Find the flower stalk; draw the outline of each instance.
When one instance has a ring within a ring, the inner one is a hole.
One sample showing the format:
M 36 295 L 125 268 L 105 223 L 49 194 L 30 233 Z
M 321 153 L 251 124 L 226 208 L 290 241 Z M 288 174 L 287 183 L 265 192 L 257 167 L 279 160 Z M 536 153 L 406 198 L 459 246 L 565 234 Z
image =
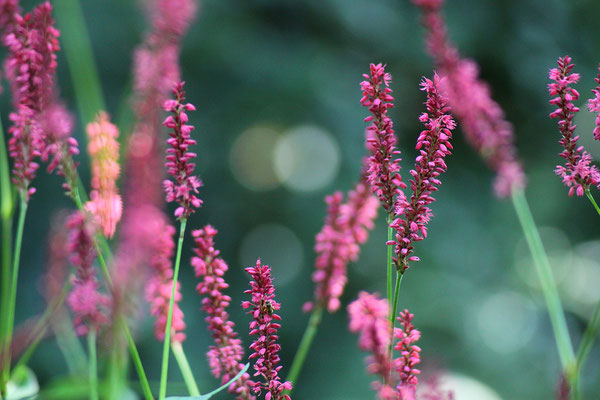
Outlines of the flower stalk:
M 180 220 L 180 230 L 174 267 L 173 280 L 166 325 L 161 368 L 161 374 L 159 396 L 159 400 L 164 400 L 166 396 L 167 381 L 169 357 L 169 353 L 171 337 L 171 331 L 175 296 L 178 279 L 181 255 L 187 221 L 185 218 Z

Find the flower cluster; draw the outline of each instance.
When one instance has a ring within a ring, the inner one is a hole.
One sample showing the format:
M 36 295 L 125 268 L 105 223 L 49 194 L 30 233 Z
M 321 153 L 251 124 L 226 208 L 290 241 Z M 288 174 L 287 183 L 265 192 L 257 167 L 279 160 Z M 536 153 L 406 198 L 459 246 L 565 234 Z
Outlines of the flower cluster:
M 577 146 L 578 136 L 574 136 L 575 126 L 573 122 L 573 116 L 580 110 L 572 103 L 579 98 L 579 93 L 569 85 L 577 83 L 579 79 L 579 74 L 571 72 L 574 66 L 569 55 L 558 59 L 558 67 L 550 70 L 549 77 L 553 82 L 547 86 L 551 97 L 550 104 L 557 107 L 550 115 L 550 117 L 559 119 L 558 126 L 562 137 L 559 142 L 565 148 L 559 155 L 566 160 L 565 166 L 557 166 L 555 170 L 556 174 L 562 177 L 564 183 L 569 189 L 569 195 L 583 196 L 585 190 L 592 186 L 600 186 L 600 172 L 597 167 L 591 164 L 592 156 L 584 150 L 582 146 Z
M 175 233 L 175 228 L 164 219 L 157 218 L 156 229 L 151 237 L 150 250 L 151 248 L 150 265 L 152 269 L 152 274 L 146 285 L 146 296 L 151 305 L 151 314 L 156 317 L 155 326 L 155 335 L 160 342 L 164 340 L 173 285 L 173 268 L 171 260 L 173 256 L 175 247 L 173 236 Z M 184 315 L 178 304 L 181 300 L 180 285 L 178 281 L 176 284 L 172 318 L 171 333 L 171 340 L 174 342 L 183 342 L 185 339 L 184 331 L 186 326 L 183 319 Z
M 368 372 L 379 376 L 379 379 L 373 383 L 374 388 L 378 391 L 379 400 L 392 400 L 397 398 L 391 378 L 392 369 L 388 349 L 390 345 L 391 329 L 391 325 L 388 318 L 389 310 L 389 305 L 387 299 L 379 299 L 375 294 L 371 294 L 363 291 L 359 293 L 359 298 L 348 305 L 348 311 L 350 319 L 349 327 L 350 331 L 359 333 L 359 346 L 362 350 L 370 352 L 370 356 L 367 358 Z
M 595 80 L 599 86 L 592 90 L 594 97 L 588 100 L 588 108 L 590 112 L 596 113 L 595 123 L 595 127 L 593 133 L 595 140 L 600 140 L 600 72 Z M 600 70 L 600 66 L 598 69 Z
M 56 53 L 59 49 L 58 40 L 59 33 L 53 26 L 54 22 L 51 16 L 52 7 L 48 1 L 35 8 L 34 13 L 23 16 L 14 13 L 14 26 L 3 38 L 4 45 L 8 48 L 9 54 L 5 64 L 6 74 L 11 86 L 15 111 L 9 115 L 12 125 L 9 129 L 11 136 L 8 143 L 9 154 L 14 160 L 12 180 L 27 200 L 36 190 L 30 186 L 39 166 L 35 159 L 41 156 L 45 149 L 45 139 L 44 134 L 37 120 L 52 96 L 53 81 L 56 68 Z
M 496 194 L 501 197 L 508 197 L 513 190 L 524 187 L 525 179 L 522 167 L 516 157 L 516 150 L 513 143 L 513 128 L 505 119 L 503 110 L 491 97 L 489 87 L 479 77 L 478 66 L 474 61 L 461 58 L 455 46 L 449 41 L 444 20 L 441 13 L 444 0 L 412 0 L 414 4 L 421 8 L 424 14 L 423 23 L 428 32 L 427 43 L 428 51 L 435 61 L 439 73 L 447 78 L 443 90 L 471 146 L 477 150 L 497 174 L 494 186 Z
M 309 310 L 316 304 L 327 308 L 332 313 L 338 310 L 340 306 L 340 298 L 347 280 L 346 271 L 347 264 L 358 259 L 361 244 L 365 243 L 368 238 L 369 231 L 373 228 L 379 202 L 371 193 L 367 184 L 361 180 L 354 189 L 349 192 L 347 201 L 343 203 L 342 193 L 338 192 L 324 198 L 328 206 L 328 211 L 325 223 L 322 229 L 316 236 L 315 251 L 317 255 L 315 262 L 315 271 L 312 278 L 315 283 L 315 304 L 309 303 L 305 304 L 305 311 Z
M 119 176 L 120 168 L 118 163 L 119 155 L 119 145 L 117 140 L 119 133 L 117 127 L 110 122 L 107 114 L 101 112 L 94 122 L 89 123 L 86 130 L 89 139 L 88 150 L 92 160 L 92 174 L 91 185 L 93 189 L 90 194 L 91 200 L 86 204 L 86 208 L 97 218 L 105 236 L 112 237 L 116 229 L 117 224 L 121 217 L 122 209 L 121 197 L 118 193 L 116 182 Z
M 56 171 L 58 175 L 66 178 L 63 187 L 69 196 L 73 197 L 78 184 L 77 168 L 78 164 L 72 157 L 79 154 L 79 149 L 77 140 L 71 136 L 73 124 L 73 118 L 64 105 L 56 101 L 52 101 L 40 115 L 37 122 L 45 139 L 45 143 L 41 156 L 42 161 L 46 162 L 50 160 L 47 167 L 48 172 Z
M 368 107 L 372 115 L 364 119 L 372 124 L 367 127 L 367 137 L 369 148 L 373 149 L 372 154 L 368 159 L 368 181 L 389 216 L 394 213 L 395 197 L 403 198 L 403 190 L 406 186 L 402 181 L 399 173 L 400 169 L 399 151 L 395 147 L 396 139 L 394 134 L 393 123 L 387 114 L 388 109 L 392 108 L 394 99 L 391 94 L 392 90 L 389 87 L 391 80 L 391 75 L 385 72 L 385 67 L 381 64 L 370 64 L 370 74 L 364 74 L 365 80 L 360 84 L 363 95 L 360 101 L 363 107 Z
M 416 148 L 420 153 L 416 160 L 414 169 L 410 171 L 412 194 L 410 200 L 402 199 L 397 202 L 395 213 L 397 218 L 389 225 L 396 230 L 395 241 L 387 243 L 396 245 L 394 262 L 399 270 L 403 273 L 409 266 L 409 262 L 420 260 L 415 256 L 411 256 L 414 242 L 422 240 L 427 236 L 427 225 L 432 215 L 429 206 L 434 200 L 432 193 L 436 191 L 441 183 L 438 178 L 447 168 L 444 158 L 449 155 L 452 148 L 450 141 L 455 123 L 448 111 L 445 98 L 440 94 L 439 90 L 442 80 L 436 73 L 433 81 L 426 78 L 422 80 L 421 89 L 427 93 L 426 107 L 428 111 L 420 116 L 420 120 L 426 127 L 418 136 Z
M 275 289 L 272 283 L 270 266 L 264 265 L 258 260 L 255 267 L 246 268 L 246 272 L 253 278 L 250 282 L 251 289 L 244 292 L 251 295 L 251 300 L 242 302 L 243 309 L 250 308 L 249 313 L 254 318 L 250 325 L 250 334 L 259 337 L 249 346 L 253 353 L 248 357 L 256 360 L 254 366 L 256 372 L 253 376 L 262 376 L 265 382 L 254 382 L 254 392 L 260 395 L 262 389 L 266 390 L 265 400 L 290 400 L 290 396 L 282 394 L 284 390 L 292 390 L 292 382 L 281 382 L 277 374 L 281 367 L 277 365 L 280 360 L 278 353 L 281 347 L 277 342 L 278 338 L 277 331 L 280 327 L 278 321 L 282 318 L 275 312 L 280 309 L 280 304 L 275 301 Z
M 395 368 L 399 376 L 400 382 L 397 388 L 401 396 L 401 400 L 415 400 L 416 388 L 418 382 L 417 376 L 421 371 L 414 367 L 420 363 L 420 347 L 414 344 L 420 339 L 420 332 L 413 327 L 412 320 L 414 316 L 407 310 L 403 310 L 398 318 L 402 328 L 396 328 L 394 334 L 395 337 L 398 341 L 395 346 L 395 350 L 400 352 L 399 358 L 395 360 Z
M 73 313 L 76 330 L 79 335 L 84 335 L 91 329 L 98 329 L 104 324 L 109 322 L 105 311 L 110 304 L 110 300 L 106 295 L 99 293 L 99 285 L 93 263 L 96 257 L 93 241 L 94 229 L 83 213 L 76 212 L 68 218 L 66 225 L 69 230 L 69 235 L 67 244 L 71 262 L 76 268 L 76 273 L 72 278 L 72 289 L 67 298 L 67 302 Z
M 202 297 L 202 309 L 207 314 L 206 321 L 215 343 L 209 349 L 207 356 L 212 373 L 217 378 L 221 378 L 222 384 L 226 383 L 240 372 L 245 365 L 241 363 L 244 353 L 240 340 L 234 329 L 236 325 L 230 319 L 226 310 L 232 299 L 223 292 L 229 287 L 224 278 L 228 267 L 224 260 L 219 256 L 220 251 L 214 248 L 214 238 L 218 231 L 208 224 L 204 228 L 191 232 L 195 240 L 195 256 L 191 260 L 191 264 L 197 277 L 203 279 L 195 288 Z M 238 400 L 252 400 L 256 398 L 251 392 L 255 384 L 251 381 L 248 373 L 244 373 L 240 378 L 230 385 L 229 391 L 236 394 Z
M 175 99 L 167 100 L 164 104 L 164 110 L 173 113 L 164 120 L 163 125 L 171 129 L 167 143 L 171 147 L 167 149 L 166 166 L 173 180 L 164 180 L 167 202 L 176 202 L 180 205 L 175 212 L 176 217 L 185 219 L 194 212 L 194 208 L 201 207 L 202 201 L 195 195 L 202 183 L 197 176 L 193 175 L 195 164 L 189 161 L 196 157 L 195 153 L 189 151 L 189 147 L 197 143 L 191 138 L 190 133 L 195 127 L 186 124 L 188 120 L 186 112 L 196 110 L 191 103 L 184 103 L 186 94 L 183 90 L 184 82 L 180 82 L 175 85 L 173 92 Z

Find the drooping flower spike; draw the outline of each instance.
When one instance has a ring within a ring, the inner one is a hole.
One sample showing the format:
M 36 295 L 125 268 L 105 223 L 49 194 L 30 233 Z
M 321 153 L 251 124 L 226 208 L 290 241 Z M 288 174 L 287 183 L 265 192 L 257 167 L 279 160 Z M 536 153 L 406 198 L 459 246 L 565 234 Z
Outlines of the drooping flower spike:
M 317 256 L 315 262 L 315 271 L 312 276 L 315 284 L 315 298 L 313 302 L 305 304 L 304 310 L 308 311 L 316 305 L 326 307 L 331 314 L 340 308 L 340 298 L 347 280 L 346 268 L 348 263 L 357 260 L 360 250 L 360 245 L 366 242 L 369 232 L 373 227 L 379 205 L 377 199 L 371 192 L 367 183 L 362 179 L 348 194 L 346 203 L 342 203 L 342 192 L 337 192 L 324 198 L 329 207 L 323 229 L 316 235 L 315 252 Z
M 419 261 L 418 257 L 412 255 L 414 242 L 423 240 L 427 235 L 427 225 L 432 215 L 429 205 L 435 200 L 432 195 L 441 184 L 439 177 L 447 168 L 444 158 L 449 155 L 452 148 L 450 141 L 455 124 L 451 116 L 445 99 L 440 92 L 439 88 L 443 81 L 436 73 L 433 81 L 426 78 L 421 82 L 421 90 L 425 91 L 427 95 L 426 105 L 427 111 L 421 115 L 419 119 L 426 127 L 418 136 L 416 148 L 420 153 L 415 162 L 415 168 L 410 171 L 412 178 L 410 182 L 412 193 L 410 200 L 399 198 L 396 204 L 395 214 L 397 218 L 389 225 L 396 230 L 395 240 L 387 244 L 395 246 L 395 256 L 394 261 L 398 270 L 402 272 L 409 268 L 409 261 Z
M 115 231 L 117 224 L 121 217 L 122 209 L 121 197 L 118 193 L 116 182 L 119 176 L 120 168 L 118 163 L 119 155 L 119 145 L 117 140 L 119 133 L 117 127 L 110 122 L 107 114 L 101 112 L 94 122 L 89 123 L 86 130 L 89 137 L 88 148 L 92 161 L 92 171 L 90 200 L 85 207 L 97 218 L 105 236 L 112 237 Z
M 254 382 L 254 392 L 260 395 L 262 390 L 266 391 L 265 400 L 290 400 L 290 395 L 283 394 L 283 390 L 292 390 L 292 382 L 281 382 L 278 373 L 281 368 L 278 364 L 280 360 L 279 353 L 280 348 L 277 331 L 280 327 L 278 321 L 282 318 L 276 313 L 280 308 L 280 304 L 275 301 L 275 289 L 272 283 L 270 266 L 264 265 L 258 260 L 255 267 L 246 268 L 246 272 L 253 278 L 250 282 L 251 289 L 244 292 L 251 295 L 251 300 L 242 302 L 243 309 L 251 309 L 247 312 L 252 315 L 253 320 L 250 324 L 250 335 L 258 337 L 249 347 L 254 352 L 248 357 L 256 360 L 254 366 L 255 372 L 254 376 L 261 376 L 265 382 Z
M 423 24 L 427 31 L 427 50 L 434 59 L 438 73 L 447 78 L 443 90 L 448 98 L 448 102 L 459 122 L 467 140 L 497 174 L 494 184 L 494 189 L 497 196 L 508 197 L 513 190 L 525 187 L 525 176 L 520 163 L 517 159 L 512 126 L 505 118 L 503 109 L 492 99 L 488 85 L 480 79 L 478 66 L 475 61 L 461 58 L 458 50 L 448 38 L 445 21 L 440 11 L 445 0 L 413 0 L 411 1 L 423 11 Z
M 380 299 L 375 295 L 363 291 L 359 293 L 359 298 L 348 305 L 349 323 L 349 328 L 351 332 L 359 333 L 359 348 L 370 353 L 366 360 L 368 372 L 378 376 L 377 380 L 373 382 L 373 388 L 377 391 L 379 400 L 397 400 L 397 395 L 392 374 L 393 369 L 388 351 L 392 328 L 389 319 L 389 305 L 387 299 Z
M 168 100 L 163 104 L 164 110 L 173 113 L 164 120 L 163 125 L 171 129 L 167 143 L 170 148 L 167 149 L 166 166 L 173 180 L 164 180 L 167 201 L 180 203 L 175 212 L 175 216 L 182 219 L 188 218 L 196 209 L 202 205 L 202 201 L 196 196 L 198 189 L 202 184 L 201 180 L 193 174 L 195 165 L 190 160 L 196 157 L 195 153 L 189 151 L 189 147 L 196 144 L 195 140 L 191 139 L 190 133 L 195 127 L 187 125 L 188 117 L 185 111 L 194 111 L 195 107 L 189 103 L 184 103 L 186 94 L 183 90 L 184 82 L 180 82 L 175 85 L 173 92 L 175 99 Z
M 372 115 L 364 119 L 372 124 L 367 127 L 367 140 L 372 151 L 372 155 L 368 159 L 367 164 L 368 168 L 367 177 L 373 191 L 376 194 L 388 215 L 393 215 L 396 198 L 405 196 L 402 191 L 406 186 L 402 181 L 400 174 L 399 156 L 400 152 L 395 147 L 396 141 L 392 121 L 387 114 L 388 110 L 393 107 L 392 91 L 389 87 L 391 80 L 391 75 L 385 71 L 385 66 L 381 64 L 370 64 L 370 74 L 364 74 L 365 80 L 360 84 L 363 95 L 360 101 L 363 106 L 368 108 Z
M 191 261 L 196 277 L 203 279 L 195 288 L 202 297 L 202 309 L 208 315 L 205 319 L 215 343 L 209 347 L 207 357 L 212 374 L 224 384 L 237 375 L 244 367 L 242 360 L 244 353 L 240 340 L 236 331 L 234 322 L 230 320 L 226 310 L 232 299 L 223 292 L 229 287 L 224 278 L 225 273 L 228 269 L 226 262 L 219 256 L 220 252 L 214 246 L 214 238 L 218 231 L 208 224 L 203 228 L 192 232 L 195 242 L 194 256 Z M 248 373 L 244 373 L 240 378 L 230 385 L 229 392 L 236 393 L 236 400 L 253 400 L 257 398 L 252 394 L 255 383 L 251 381 Z
M 562 137 L 559 142 L 565 148 L 559 155 L 566 160 L 565 166 L 557 166 L 555 170 L 556 174 L 562 177 L 564 183 L 569 189 L 569 196 L 573 195 L 582 196 L 588 187 L 600 185 L 600 172 L 596 166 L 591 165 L 592 157 L 583 147 L 576 145 L 580 136 L 573 136 L 576 127 L 573 123 L 573 117 L 580 109 L 573 104 L 579 97 L 579 92 L 570 86 L 579 81 L 579 74 L 571 72 L 574 66 L 569 55 L 558 59 L 558 67 L 550 70 L 549 77 L 553 82 L 548 85 L 549 94 L 552 98 L 549 103 L 557 107 L 550 115 L 550 117 L 559 119 L 558 126 Z

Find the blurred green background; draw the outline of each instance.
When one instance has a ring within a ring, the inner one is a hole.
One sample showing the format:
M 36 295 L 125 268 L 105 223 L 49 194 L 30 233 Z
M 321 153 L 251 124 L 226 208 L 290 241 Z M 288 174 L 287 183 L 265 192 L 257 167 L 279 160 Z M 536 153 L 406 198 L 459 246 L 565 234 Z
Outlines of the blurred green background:
M 200 192 L 205 204 L 187 223 L 193 230 L 210 222 L 220 231 L 215 242 L 231 268 L 227 276 L 233 301 L 229 311 L 246 346 L 249 318 L 239 306 L 249 282 L 243 268 L 254 263 L 257 257 L 272 266 L 283 320 L 280 333 L 285 376 L 308 319 L 300 308 L 313 294 L 314 235 L 321 229 L 325 211 L 324 196 L 336 190 L 347 191 L 358 178 L 367 110 L 361 108 L 359 83 L 370 62 L 387 63 L 397 104 L 391 113 L 399 140 L 405 179 L 416 154 L 414 145 L 421 128 L 418 119 L 424 98 L 418 87 L 421 76 L 432 76 L 432 62 L 425 53 L 418 11 L 406 0 L 205 0 L 183 44 L 181 63 L 189 100 L 199 111 L 189 114 L 197 142 L 197 170 L 206 185 Z M 456 385 L 457 399 L 553 399 L 560 368 L 549 321 L 520 227 L 510 202 L 496 200 L 491 191 L 492 174 L 464 141 L 459 128 L 436 204 L 427 239 L 415 248 L 422 261 L 409 270 L 401 288 L 400 307 L 410 309 L 422 334 L 422 369 L 426 372 L 436 368 L 461 377 Z M 559 159 L 558 130 L 548 116 L 547 72 L 561 55 L 571 54 L 582 77 L 579 89 L 584 99 L 590 97 L 600 56 L 600 3 L 590 0 L 451 0 L 445 9 L 450 35 L 465 56 L 474 58 L 481 66 L 481 74 L 515 127 L 517 147 L 528 177 L 527 195 L 553 263 L 575 345 L 600 294 L 600 218 L 584 198 L 571 198 L 553 170 Z M 357 263 L 351 265 L 341 312 L 325 316 L 293 398 L 343 400 L 374 398 L 356 335 L 348 333 L 345 306 L 361 290 L 385 292 L 385 226 L 382 214 Z M 129 0 L 82 1 L 109 114 L 127 126 L 133 50 L 147 26 L 136 2 Z M 17 323 L 43 311 L 44 302 L 38 291 L 47 256 L 46 241 L 53 213 L 73 206 L 60 189 L 60 179 L 40 171 L 26 224 L 17 305 Z M 189 263 L 192 241 L 187 237 L 181 275 L 187 331 L 185 349 L 203 393 L 218 385 L 209 372 L 204 355 L 210 343 Z M 30 363 L 43 385 L 67 370 L 53 339 L 44 341 Z M 141 357 L 153 383 L 159 380 L 161 346 L 154 338 L 149 317 L 135 329 Z M 596 345 L 584 371 L 584 388 L 589 399 L 599 398 L 600 354 Z M 592 141 L 593 115 L 584 110 L 576 117 L 582 142 L 598 159 L 600 144 Z M 59 82 L 62 95 L 74 112 L 76 104 L 64 52 L 59 53 Z M 9 92 L 4 90 L 0 103 L 5 130 L 10 106 Z M 89 181 L 88 160 L 81 156 L 81 172 L 85 183 Z M 170 380 L 180 380 L 176 363 L 172 361 Z M 81 123 L 75 133 L 83 148 L 85 140 Z M 183 383 L 173 391 L 185 394 Z M 36 2 L 23 1 L 26 10 Z

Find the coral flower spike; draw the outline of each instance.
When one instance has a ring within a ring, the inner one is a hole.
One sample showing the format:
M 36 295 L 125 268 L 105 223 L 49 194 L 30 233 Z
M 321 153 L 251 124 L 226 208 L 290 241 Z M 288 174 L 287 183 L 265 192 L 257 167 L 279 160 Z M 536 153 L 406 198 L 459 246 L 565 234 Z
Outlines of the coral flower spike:
M 193 175 L 195 164 L 189 161 L 196 157 L 195 153 L 189 151 L 189 147 L 196 144 L 195 140 L 191 139 L 190 134 L 194 127 L 187 124 L 188 118 L 186 111 L 194 111 L 195 107 L 189 103 L 185 103 L 184 82 L 180 82 L 175 85 L 173 92 L 175 99 L 168 100 L 163 104 L 164 110 L 173 113 L 164 120 L 163 125 L 171 129 L 167 142 L 168 146 L 165 164 L 173 180 L 164 180 L 167 202 L 176 202 L 180 205 L 175 212 L 175 216 L 182 219 L 186 219 L 193 213 L 195 208 L 202 206 L 202 201 L 196 196 L 198 188 L 202 186 L 202 182 L 197 176 Z
M 253 316 L 253 320 L 250 324 L 250 335 L 257 336 L 256 340 L 251 344 L 250 349 L 254 351 L 248 358 L 256 360 L 254 366 L 256 371 L 255 376 L 263 376 L 264 382 L 255 382 L 254 391 L 259 394 L 263 389 L 266 391 L 265 400 L 290 400 L 290 396 L 282 394 L 284 390 L 292 390 L 292 382 L 281 382 L 278 375 L 281 366 L 277 366 L 280 360 L 279 355 L 280 346 L 277 342 L 278 338 L 277 330 L 281 327 L 278 321 L 282 318 L 275 312 L 280 309 L 280 304 L 275 301 L 275 289 L 272 283 L 270 266 L 264 265 L 258 260 L 255 267 L 246 268 L 246 272 L 253 278 L 250 282 L 251 289 L 244 292 L 251 295 L 251 301 L 246 301 L 242 303 L 243 308 L 250 308 L 248 313 Z

